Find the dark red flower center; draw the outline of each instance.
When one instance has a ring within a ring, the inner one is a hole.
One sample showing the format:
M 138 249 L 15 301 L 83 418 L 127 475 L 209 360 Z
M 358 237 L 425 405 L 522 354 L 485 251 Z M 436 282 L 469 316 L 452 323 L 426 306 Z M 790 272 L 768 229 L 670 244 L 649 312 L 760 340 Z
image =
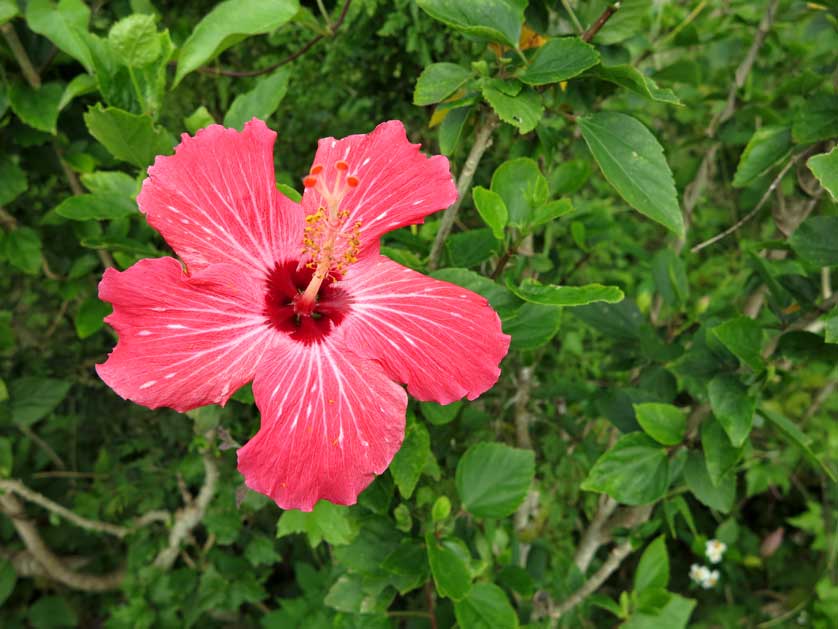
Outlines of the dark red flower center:
M 314 270 L 305 266 L 298 268 L 299 264 L 297 260 L 290 260 L 278 264 L 270 274 L 267 281 L 267 290 L 265 298 L 265 314 L 274 328 L 288 334 L 292 339 L 307 344 L 317 342 L 326 336 L 339 326 L 349 310 L 351 303 L 349 296 L 345 291 L 333 284 L 341 278 L 333 272 L 320 286 L 316 300 L 310 304 L 301 304 L 300 297 L 311 282 Z

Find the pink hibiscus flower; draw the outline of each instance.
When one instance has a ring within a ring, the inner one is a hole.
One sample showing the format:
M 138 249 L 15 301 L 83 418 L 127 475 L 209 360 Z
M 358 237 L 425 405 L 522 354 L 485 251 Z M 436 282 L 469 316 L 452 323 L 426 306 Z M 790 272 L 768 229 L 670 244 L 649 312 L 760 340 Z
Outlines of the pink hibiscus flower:
M 211 402 L 223 405 L 238 388 L 251 381 L 262 420 L 259 432 L 238 452 L 238 467 L 249 487 L 272 497 L 281 508 L 311 510 L 319 499 L 352 505 L 361 491 L 387 467 L 403 441 L 407 398 L 401 382 L 414 397 L 446 404 L 465 396 L 472 400 L 496 383 L 509 342 L 487 300 L 470 291 L 414 272 L 379 254 L 379 238 L 391 229 L 422 222 L 426 215 L 449 206 L 457 197 L 445 156 L 426 157 L 408 141 L 400 121 L 384 122 L 369 134 L 321 140 L 299 205 L 276 191 L 273 159 L 275 133 L 255 118 L 241 132 L 213 125 L 190 137 L 185 134 L 173 157 L 157 157 L 137 199 L 140 209 L 180 258 L 143 259 L 125 271 L 107 270 L 99 286 L 99 298 L 113 304 L 113 313 L 105 320 L 119 333 L 119 343 L 96 372 L 120 396 L 151 408 L 166 406 L 182 412 Z

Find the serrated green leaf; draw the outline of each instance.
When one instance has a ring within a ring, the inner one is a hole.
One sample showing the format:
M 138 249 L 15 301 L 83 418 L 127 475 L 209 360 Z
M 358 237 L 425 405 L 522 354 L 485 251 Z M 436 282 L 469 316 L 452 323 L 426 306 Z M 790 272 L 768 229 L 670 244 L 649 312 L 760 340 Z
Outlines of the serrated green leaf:
M 503 590 L 499 587 L 491 583 L 476 583 L 465 597 L 454 604 L 454 610 L 458 625 L 462 629 L 515 629 L 519 626 L 518 617 Z
M 100 103 L 88 109 L 84 116 L 85 123 L 90 133 L 116 158 L 143 168 L 151 164 L 156 155 L 170 153 L 175 139 L 164 129 L 157 127 L 149 115 L 135 114 L 113 107 L 103 108 Z
M 451 543 L 438 540 L 432 533 L 428 533 L 425 538 L 430 569 L 438 594 L 456 601 L 461 600 L 468 593 L 472 586 L 470 573 L 466 564 L 458 553 L 451 547 Z
M 218 56 L 223 51 L 252 35 L 269 33 L 289 22 L 299 11 L 299 0 L 226 0 L 216 5 L 193 29 L 191 34 L 181 48 L 174 84 L 178 85 L 185 75 Z
M 641 556 L 634 577 L 634 592 L 639 593 L 649 589 L 665 589 L 669 582 L 669 559 L 665 542 L 665 538 L 662 534 L 648 545 Z
M 515 96 L 510 96 L 495 88 L 487 86 L 483 88 L 482 93 L 484 97 L 501 120 L 517 128 L 521 134 L 529 133 L 537 126 L 543 115 L 544 109 L 541 96 L 538 92 L 529 89 L 523 90 Z
M 742 449 L 733 445 L 720 422 L 711 418 L 703 422 L 701 428 L 701 441 L 704 454 L 706 468 L 711 481 L 714 486 L 718 486 L 723 478 L 735 473 L 735 469 L 742 453 Z
M 89 73 L 94 69 L 90 51 L 85 38 L 90 17 L 90 10 L 82 0 L 60 0 L 56 2 L 49 0 L 29 0 L 26 6 L 26 22 L 31 30 L 46 37 L 62 51 L 79 61 Z
M 466 82 L 471 76 L 471 71 L 459 65 L 452 63 L 436 63 L 428 66 L 421 73 L 417 81 L 413 97 L 413 105 L 422 106 L 438 103 L 452 94 Z
M 537 86 L 564 81 L 579 75 L 599 62 L 599 55 L 594 47 L 584 42 L 578 37 L 553 38 L 537 51 L 524 73 L 519 76 L 520 80 L 530 85 Z
M 655 137 L 642 123 L 627 115 L 615 112 L 602 112 L 578 118 L 583 137 L 606 178 L 628 204 L 643 214 L 659 223 L 677 235 L 682 236 L 684 232 L 684 223 L 671 171 L 665 159 L 663 149 Z
M 501 518 L 512 514 L 524 499 L 534 476 L 534 455 L 532 451 L 513 448 L 499 443 L 479 443 L 469 448 L 457 464 L 456 475 L 457 490 L 465 509 L 477 517 L 488 517 Z
M 581 485 L 582 490 L 605 493 L 621 503 L 631 505 L 638 505 L 651 503 L 663 497 L 669 482 L 666 450 L 644 434 L 635 432 L 624 435 L 610 449 L 600 456 Z
M 454 153 L 460 141 L 465 124 L 473 110 L 473 106 L 465 106 L 452 109 L 447 114 L 439 126 L 438 136 L 439 140 L 440 152 L 445 155 L 450 156 Z
M 345 545 L 351 543 L 358 533 L 358 525 L 351 517 L 348 507 L 334 504 L 325 500 L 320 500 L 314 507 L 311 512 L 292 510 L 284 511 L 280 517 L 277 526 L 277 539 L 295 533 L 305 533 L 308 537 L 310 544 L 314 547 L 324 540 L 333 545 Z
M 7 205 L 13 201 L 28 188 L 28 181 L 25 171 L 6 154 L 0 158 L 0 205 Z
M 624 299 L 624 294 L 620 288 L 615 286 L 606 286 L 599 284 L 591 284 L 583 286 L 567 286 L 545 285 L 533 279 L 526 279 L 519 287 L 509 286 L 510 290 L 522 300 L 533 303 L 565 307 L 580 306 L 596 302 L 618 303 Z
M 432 17 L 455 29 L 467 34 L 489 39 L 513 47 L 517 46 L 524 17 L 524 10 L 527 4 L 526 0 L 481 0 L 477 2 L 470 0 L 417 0 L 417 4 Z
M 830 93 L 820 93 L 806 98 L 796 113 L 792 128 L 792 134 L 796 143 L 807 144 L 834 138 L 838 133 L 838 96 Z
M 681 409 L 669 404 L 651 403 L 641 403 L 633 405 L 637 421 L 646 433 L 656 441 L 664 445 L 670 446 L 679 444 L 684 438 L 686 430 L 686 414 Z
M 522 157 L 504 162 L 494 172 L 491 182 L 491 190 L 501 196 L 508 212 L 508 222 L 512 227 L 523 228 L 530 224 L 538 208 L 542 207 L 548 199 L 549 191 L 547 181 L 534 160 L 526 157 Z
M 734 376 L 722 374 L 715 377 L 709 382 L 707 390 L 713 414 L 722 426 L 735 447 L 740 447 L 748 436 L 750 432 L 756 405 L 756 401 L 749 395 L 746 387 Z
M 72 383 L 62 380 L 49 378 L 31 377 L 25 377 L 12 381 L 9 386 L 11 416 L 13 421 L 29 426 L 46 416 L 56 408 L 66 396 L 70 389 Z
M 708 506 L 724 513 L 729 513 L 735 500 L 736 488 L 736 477 L 732 474 L 728 474 L 722 477 L 717 484 L 713 483 L 707 470 L 704 458 L 700 453 L 691 450 L 684 468 L 684 476 L 687 486 L 699 501 Z
M 806 261 L 819 266 L 838 266 L 838 227 L 838 216 L 813 216 L 805 220 L 789 238 L 789 243 L 795 252 Z
M 660 88 L 653 79 L 647 76 L 628 63 L 609 66 L 597 66 L 591 69 L 586 76 L 590 75 L 615 84 L 635 92 L 653 101 L 676 105 L 683 104 L 671 88 Z
M 729 320 L 711 329 L 712 334 L 732 353 L 755 372 L 761 371 L 764 367 L 764 361 L 761 355 L 762 335 L 762 328 L 757 322 L 747 316 L 741 316 Z
M 829 193 L 834 201 L 838 201 L 838 146 L 833 148 L 830 152 L 813 156 L 808 160 L 807 164 L 809 168 L 820 183 Z
M 108 41 L 112 49 L 119 59 L 128 67 L 136 68 L 148 65 L 158 59 L 162 51 L 154 16 L 146 14 L 135 14 L 124 18 L 115 23 L 111 28 L 108 35 Z
M 67 197 L 54 210 L 58 215 L 71 220 L 79 221 L 117 219 L 138 214 L 136 202 L 130 198 L 115 192 L 99 192 L 88 194 L 84 194 Z
M 474 204 L 484 222 L 490 227 L 495 238 L 501 241 L 504 237 L 504 229 L 508 220 L 508 212 L 504 200 L 500 195 L 493 191 L 480 186 L 475 186 L 472 190 L 472 195 Z
M 224 118 L 224 126 L 231 127 L 241 130 L 246 122 L 255 117 L 264 120 L 270 117 L 277 109 L 287 93 L 289 80 L 291 74 L 289 68 L 283 68 L 269 76 L 261 78 L 253 89 L 248 92 L 240 94 L 236 97 Z
M 6 235 L 0 243 L 4 248 L 4 256 L 12 266 L 30 275 L 37 275 L 40 271 L 42 264 L 42 246 L 40 237 L 36 231 L 28 227 L 19 227 Z
M 764 176 L 779 162 L 789 154 L 792 145 L 791 130 L 785 126 L 766 126 L 757 130 L 750 139 L 742 154 L 732 183 L 733 187 L 743 187 Z
M 417 483 L 428 460 L 432 455 L 430 448 L 430 435 L 424 425 L 415 421 L 408 427 L 401 447 L 394 457 L 390 465 L 390 471 L 402 497 L 406 499 L 412 495 Z
M 43 84 L 38 90 L 20 81 L 13 81 L 10 86 L 8 93 L 9 103 L 13 111 L 25 124 L 36 129 L 55 135 L 57 131 L 56 126 L 59 113 L 59 107 L 64 90 L 63 84 L 54 82 Z
M 562 307 L 530 303 L 525 303 L 512 314 L 503 319 L 503 331 L 512 337 L 510 349 L 516 350 L 537 349 L 551 340 L 559 330 L 562 316 Z

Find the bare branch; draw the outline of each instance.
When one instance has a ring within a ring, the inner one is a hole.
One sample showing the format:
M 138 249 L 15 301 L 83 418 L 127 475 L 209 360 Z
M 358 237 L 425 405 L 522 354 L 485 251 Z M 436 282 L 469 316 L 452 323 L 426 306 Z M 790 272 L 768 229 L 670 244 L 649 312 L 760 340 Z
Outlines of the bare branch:
M 38 89 L 41 87 L 41 80 L 18 36 L 11 22 L 7 22 L 0 27 L 0 30 L 19 66 L 24 77 L 31 87 Z
M 618 1 L 607 6 L 597 19 L 581 37 L 582 41 L 590 42 L 619 8 L 620 8 L 622 2 Z

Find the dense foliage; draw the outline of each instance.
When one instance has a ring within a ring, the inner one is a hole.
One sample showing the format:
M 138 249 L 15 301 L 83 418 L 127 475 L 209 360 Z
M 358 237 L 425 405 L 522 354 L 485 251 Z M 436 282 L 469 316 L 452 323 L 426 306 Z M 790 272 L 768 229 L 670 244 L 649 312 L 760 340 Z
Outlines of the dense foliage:
M 0 143 L 0 623 L 5 627 L 107 626 L 420 627 L 614 626 L 643 627 L 835 626 L 838 615 L 838 395 L 838 298 L 831 287 L 838 264 L 838 6 L 836 0 L 561 0 L 228 0 L 224 2 L 0 0 Z M 426 152 L 448 154 L 460 191 L 460 205 L 387 237 L 382 252 L 401 263 L 479 292 L 496 308 L 513 343 L 497 386 L 477 400 L 444 406 L 411 401 L 405 442 L 391 465 L 350 508 L 320 502 L 311 513 L 279 510 L 269 499 L 243 488 L 234 450 L 258 429 L 258 414 L 247 386 L 226 406 L 186 412 L 146 409 L 118 398 L 93 371 L 115 344 L 96 287 L 104 268 L 171 253 L 137 210 L 135 196 L 155 155 L 170 153 L 180 134 L 217 122 L 239 128 L 254 115 L 278 130 L 278 184 L 295 198 L 319 137 L 368 132 L 381 120 L 400 119 Z

